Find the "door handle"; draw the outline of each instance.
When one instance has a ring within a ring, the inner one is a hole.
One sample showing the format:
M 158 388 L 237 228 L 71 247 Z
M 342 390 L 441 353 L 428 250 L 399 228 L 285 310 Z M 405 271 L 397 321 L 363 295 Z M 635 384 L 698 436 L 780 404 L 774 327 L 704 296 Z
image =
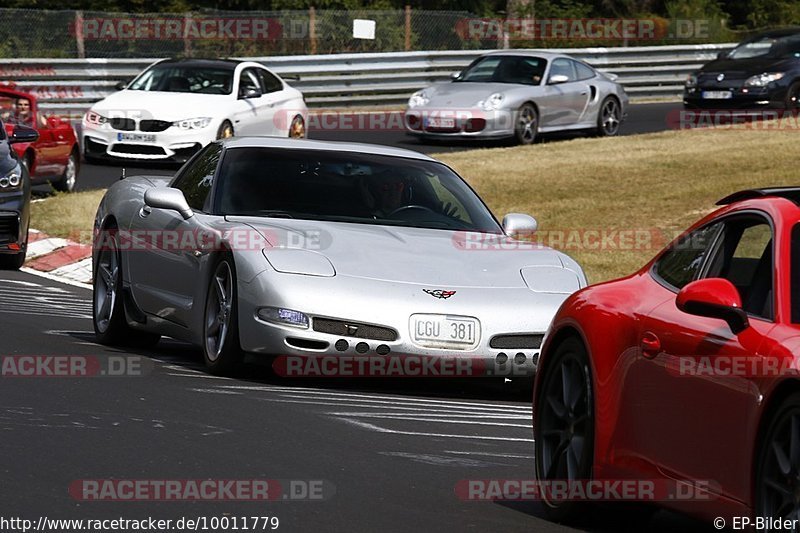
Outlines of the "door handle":
M 652 332 L 648 331 L 643 334 L 640 343 L 643 357 L 650 359 L 656 357 L 661 350 L 661 343 L 659 337 Z

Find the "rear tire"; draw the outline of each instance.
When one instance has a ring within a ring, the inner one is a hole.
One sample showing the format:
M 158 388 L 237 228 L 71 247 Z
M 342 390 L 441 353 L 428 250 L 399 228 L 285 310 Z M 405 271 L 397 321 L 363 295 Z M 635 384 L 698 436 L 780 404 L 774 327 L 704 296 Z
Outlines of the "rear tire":
M 209 372 L 216 375 L 227 375 L 231 374 L 243 358 L 239 337 L 237 302 L 237 289 L 235 267 L 231 256 L 226 254 L 218 259 L 212 270 L 212 274 L 209 280 L 204 310 L 202 347 L 205 365 Z
M 76 184 L 80 164 L 78 155 L 76 151 L 73 151 L 70 155 L 63 174 L 59 180 L 53 182 L 53 187 L 60 192 L 73 192 Z
M 619 132 L 621 121 L 621 108 L 618 100 L 613 97 L 605 97 L 601 105 L 598 113 L 596 135 L 604 137 L 616 136 Z
M 770 418 L 764 437 L 759 444 L 759 451 L 756 467 L 755 495 L 756 499 L 754 517 L 794 517 L 800 508 L 794 497 L 800 490 L 800 393 L 795 393 L 785 399 Z
M 588 506 L 588 502 L 575 500 L 557 501 L 547 494 L 548 484 L 553 482 L 584 483 L 591 478 L 594 446 L 594 433 L 593 384 L 587 352 L 582 343 L 576 338 L 568 338 L 557 347 L 552 361 L 548 364 L 534 408 L 535 467 L 537 480 L 542 486 L 542 503 L 549 518 L 558 522 L 579 520 Z

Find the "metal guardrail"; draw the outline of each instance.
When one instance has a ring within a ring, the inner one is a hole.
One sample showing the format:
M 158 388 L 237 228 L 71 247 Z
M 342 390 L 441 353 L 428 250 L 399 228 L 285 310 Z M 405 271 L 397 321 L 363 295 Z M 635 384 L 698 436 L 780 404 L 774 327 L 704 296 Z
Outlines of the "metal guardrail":
M 262 63 L 284 76 L 299 76 L 291 85 L 303 91 L 310 107 L 344 107 L 378 105 L 393 105 L 405 103 L 412 92 L 429 84 L 448 80 L 451 73 L 461 69 L 487 50 L 471 51 L 376 53 L 291 56 L 248 58 Z M 40 106 L 48 112 L 74 116 L 82 114 L 92 103 L 114 92 L 114 84 L 133 77 L 156 59 L 9 59 L 0 64 L 0 83 L 13 84 L 20 89 L 37 95 L 41 101 Z M 733 43 L 721 44 L 548 50 L 566 53 L 585 61 L 602 71 L 616 74 L 631 98 L 676 97 L 681 94 L 684 80 L 689 73 L 716 57 L 719 52 L 733 48 Z

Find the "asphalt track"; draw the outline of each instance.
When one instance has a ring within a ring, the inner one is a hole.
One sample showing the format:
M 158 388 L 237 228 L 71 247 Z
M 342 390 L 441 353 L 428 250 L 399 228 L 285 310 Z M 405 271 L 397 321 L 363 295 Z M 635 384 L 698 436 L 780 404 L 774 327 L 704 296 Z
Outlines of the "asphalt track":
M 352 128 L 350 123 L 342 121 L 342 127 L 337 127 L 338 122 L 322 123 L 320 129 L 309 128 L 309 138 L 322 140 L 359 142 L 381 144 L 428 153 L 441 153 L 496 146 L 498 143 L 474 142 L 438 142 L 422 141 L 397 128 L 378 129 L 366 128 Z M 174 173 L 177 167 L 160 164 L 128 164 L 116 163 L 112 165 L 94 165 L 84 164 L 80 171 L 77 184 L 78 190 L 105 188 L 120 178 L 124 167 L 127 176 L 144 173 L 167 175 Z M 651 103 L 630 105 L 627 119 L 621 127 L 620 135 L 629 135 L 669 130 L 670 124 L 669 118 L 683 108 L 679 103 Z M 542 137 L 541 142 L 557 142 L 567 139 L 575 138 L 576 134 L 551 134 Z M 536 150 L 536 144 L 529 149 Z M 45 187 L 38 187 L 43 192 Z M 386 123 L 396 123 L 390 120 Z

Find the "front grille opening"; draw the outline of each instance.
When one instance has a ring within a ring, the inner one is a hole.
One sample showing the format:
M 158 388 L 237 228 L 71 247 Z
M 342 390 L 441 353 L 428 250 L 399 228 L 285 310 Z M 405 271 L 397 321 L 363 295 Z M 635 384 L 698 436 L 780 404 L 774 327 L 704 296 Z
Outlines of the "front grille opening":
M 111 150 L 113 152 L 129 154 L 154 155 L 166 155 L 164 149 L 158 146 L 130 144 L 113 144 Z
M 16 242 L 19 230 L 19 217 L 15 214 L 4 214 L 0 216 L 0 243 L 4 244 Z
M 292 347 L 304 350 L 326 350 L 329 346 L 329 342 L 290 337 L 286 338 L 286 343 Z
M 537 349 L 541 347 L 544 334 L 504 334 L 494 336 L 490 341 L 490 347 L 498 349 Z
M 172 124 L 171 122 L 160 120 L 141 120 L 139 126 L 140 131 L 145 132 L 159 132 L 164 131 L 169 128 Z
M 323 333 L 346 337 L 377 340 L 384 341 L 393 341 L 397 340 L 398 336 L 397 332 L 391 328 L 363 323 L 346 321 L 323 318 L 313 318 L 313 330 L 318 332 Z
M 118 117 L 109 118 L 109 122 L 112 128 L 116 130 L 129 131 L 135 130 L 135 123 L 134 119 Z

